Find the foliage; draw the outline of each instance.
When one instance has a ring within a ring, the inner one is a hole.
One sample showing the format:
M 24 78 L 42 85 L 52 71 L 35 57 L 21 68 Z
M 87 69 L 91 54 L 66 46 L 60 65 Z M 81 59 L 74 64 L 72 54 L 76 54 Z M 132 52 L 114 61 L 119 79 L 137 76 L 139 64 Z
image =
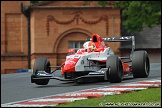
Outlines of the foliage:
M 113 8 L 121 8 L 122 10 L 122 24 L 128 32 L 140 32 L 144 26 L 151 27 L 154 25 L 162 24 L 161 23 L 161 1 L 119 1 L 118 3 L 117 1 L 115 5 L 113 5 Z M 108 3 L 113 1 L 95 1 L 97 2 L 99 6 L 105 7 Z M 89 2 L 92 2 L 90 1 L 86 1 L 84 5 L 85 5 Z
M 151 27 L 154 25 L 155 25 L 161 24 L 161 1 L 120 1 L 114 5 L 114 8 L 120 8 L 118 7 L 122 8 L 122 21 L 123 25 L 129 33 L 130 32 L 140 32 L 144 26 Z
M 32 5 L 40 2 L 41 1 L 30 1 L 31 6 Z
M 97 2 L 99 6 L 105 7 L 107 5 L 107 1 L 95 1 Z M 93 2 L 91 1 L 85 1 L 83 5 L 84 6 L 86 6 L 89 2 Z
M 107 1 L 97 1 L 98 5 L 101 6 L 105 7 L 107 3 Z

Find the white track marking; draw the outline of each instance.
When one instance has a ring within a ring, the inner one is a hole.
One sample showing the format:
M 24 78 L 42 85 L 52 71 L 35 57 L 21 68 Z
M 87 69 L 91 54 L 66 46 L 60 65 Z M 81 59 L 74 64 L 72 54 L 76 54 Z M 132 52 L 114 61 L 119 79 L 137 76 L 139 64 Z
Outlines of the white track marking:
M 160 84 L 142 84 L 138 83 L 140 84 L 125 84 L 122 86 L 140 86 L 153 87 L 159 87 Z
M 139 90 L 146 89 L 148 88 L 101 88 L 96 90 L 119 90 L 130 91 L 131 89 L 131 91 L 135 90 Z
M 94 95 L 94 96 L 98 94 L 99 95 L 108 95 L 121 94 L 118 92 L 77 92 L 79 93 L 68 94 L 68 96 L 82 96 L 86 95 L 89 96 L 87 95 L 92 96 Z M 66 94 L 66 96 L 67 96 L 67 95 Z
M 34 102 L 43 102 L 41 101 L 46 102 L 71 102 L 77 100 L 81 100 L 86 99 L 88 98 L 55 98 L 49 99 L 45 98 L 47 99 L 40 99 L 31 101 Z

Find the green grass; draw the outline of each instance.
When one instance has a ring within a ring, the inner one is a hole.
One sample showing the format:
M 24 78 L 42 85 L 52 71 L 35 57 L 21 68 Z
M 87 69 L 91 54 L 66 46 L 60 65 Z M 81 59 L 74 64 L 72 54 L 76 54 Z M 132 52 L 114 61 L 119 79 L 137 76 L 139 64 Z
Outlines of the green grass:
M 115 103 L 112 105 L 116 104 L 114 105 L 120 105 L 117 103 L 123 104 L 122 106 L 127 104 L 128 103 L 134 104 L 134 102 L 136 106 L 137 106 L 136 104 L 141 105 L 142 103 L 146 103 L 148 105 L 160 104 L 160 106 L 155 106 L 157 107 L 161 107 L 161 88 L 151 88 L 147 89 L 139 91 L 135 91 L 128 93 L 115 95 L 105 96 L 98 98 L 94 98 L 82 100 L 77 100 L 73 102 L 66 104 L 62 104 L 55 106 L 58 107 L 105 107 L 109 106 L 110 103 Z M 153 105 L 152 107 L 154 107 Z

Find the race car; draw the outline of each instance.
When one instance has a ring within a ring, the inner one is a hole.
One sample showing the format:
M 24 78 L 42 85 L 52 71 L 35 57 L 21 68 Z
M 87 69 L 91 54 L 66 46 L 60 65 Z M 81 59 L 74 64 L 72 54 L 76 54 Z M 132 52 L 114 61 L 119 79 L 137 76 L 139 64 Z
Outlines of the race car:
M 47 85 L 50 79 L 54 79 L 62 81 L 67 81 L 82 82 L 84 78 L 85 79 L 87 80 L 91 80 L 91 78 L 96 79 L 102 79 L 111 83 L 120 83 L 125 75 L 133 75 L 134 78 L 144 78 L 149 76 L 150 70 L 150 64 L 148 55 L 146 51 L 142 50 L 135 51 L 135 37 L 133 36 L 128 36 L 112 37 L 102 38 L 97 34 L 92 34 L 92 37 L 87 39 L 87 41 L 82 45 L 84 46 L 76 51 L 74 50 L 76 49 L 70 49 L 68 50 L 68 54 L 64 63 L 63 62 L 61 66 L 51 66 L 50 63 L 49 59 L 45 58 L 36 58 L 34 65 L 33 72 L 31 76 L 31 83 L 34 83 L 38 85 Z M 115 54 L 111 48 L 105 45 L 105 42 L 121 42 L 123 41 L 131 41 L 132 43 L 132 49 L 129 56 L 125 57 L 121 57 Z M 61 75 L 62 73 L 63 77 L 59 77 L 55 76 L 54 72 L 56 72 L 56 70 L 61 70 Z M 52 68 L 57 68 L 53 71 Z

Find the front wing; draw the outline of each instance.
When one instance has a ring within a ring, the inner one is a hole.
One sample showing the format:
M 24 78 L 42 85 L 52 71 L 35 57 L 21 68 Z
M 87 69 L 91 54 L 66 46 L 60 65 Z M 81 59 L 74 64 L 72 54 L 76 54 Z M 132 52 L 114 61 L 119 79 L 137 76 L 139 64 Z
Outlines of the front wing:
M 102 69 L 96 72 L 92 71 L 94 72 L 89 72 L 89 74 L 87 75 L 82 76 L 71 79 L 67 79 L 60 77 L 54 75 L 56 74 L 52 73 L 48 73 L 44 71 L 38 71 L 34 72 L 31 76 L 31 83 L 34 83 L 36 79 L 37 80 L 39 80 L 43 79 L 41 80 L 46 79 L 54 79 L 62 81 L 76 81 L 83 78 L 91 78 L 89 77 L 93 78 L 97 78 L 97 77 L 105 79 L 103 80 L 108 80 L 107 76 L 107 72 L 108 68 L 102 68 Z

